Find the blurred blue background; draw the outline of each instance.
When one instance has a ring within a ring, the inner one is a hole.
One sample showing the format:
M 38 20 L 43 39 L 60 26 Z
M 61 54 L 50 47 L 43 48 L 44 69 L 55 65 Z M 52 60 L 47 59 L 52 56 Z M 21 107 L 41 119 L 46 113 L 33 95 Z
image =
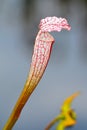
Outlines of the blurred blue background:
M 81 91 L 81 95 L 73 102 L 72 106 L 76 111 L 78 116 L 77 119 L 77 124 L 71 129 L 76 130 L 86 130 L 87 128 L 87 69 L 87 0 L 0 0 L 0 130 L 3 126 L 5 124 L 20 93 L 26 80 L 30 66 L 34 43 L 38 30 L 38 25 L 41 19 L 47 16 L 51 16 L 64 17 L 69 20 L 68 21 L 72 28 L 70 32 L 64 30 L 60 33 L 55 32 L 51 33 L 55 39 L 51 56 L 49 63 L 43 77 L 29 100 L 24 108 L 18 121 L 12 130 L 44 130 L 45 126 L 60 112 L 60 107 L 64 99 L 72 94 L 77 91 Z M 55 128 L 53 126 L 52 130 Z

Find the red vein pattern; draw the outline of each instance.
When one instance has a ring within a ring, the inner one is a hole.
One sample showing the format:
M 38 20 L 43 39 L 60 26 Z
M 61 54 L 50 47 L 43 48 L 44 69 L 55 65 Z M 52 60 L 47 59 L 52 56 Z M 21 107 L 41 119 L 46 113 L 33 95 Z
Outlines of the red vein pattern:
M 23 91 L 25 92 L 25 93 L 21 101 L 22 104 L 25 104 L 25 99 L 27 102 L 27 100 L 31 94 L 33 90 L 34 90 L 42 76 L 46 68 L 48 61 L 49 60 L 52 47 L 54 40 L 54 38 L 47 32 L 43 32 L 39 31 L 38 35 L 37 35 L 35 43 L 34 50 L 33 54 L 32 59 L 30 70 L 28 78 L 26 82 L 26 84 Z
M 58 18 L 54 16 L 55 17 L 46 17 L 46 18 L 41 20 L 39 26 L 39 27 L 41 30 L 42 31 L 48 32 L 57 31 L 59 32 L 63 29 L 70 30 L 71 28 L 66 19 L 64 18 L 60 18 L 62 17 Z
M 20 96 L 19 96 L 18 100 L 15 105 L 13 110 L 8 120 L 3 129 L 4 130 L 11 130 L 14 125 L 18 119 L 19 116 L 23 108 L 33 91 L 36 87 L 42 76 L 45 70 L 50 57 L 52 46 L 54 42 L 54 38 L 47 32 L 56 31 L 61 31 L 61 29 L 65 29 L 70 30 L 70 28 L 69 24 L 68 24 L 66 19 L 62 18 L 58 18 L 54 16 L 55 17 L 47 17 L 44 19 L 42 19 L 39 25 L 40 30 L 39 31 L 36 38 L 34 47 L 34 51 L 33 53 L 31 65 L 29 74 L 23 89 Z

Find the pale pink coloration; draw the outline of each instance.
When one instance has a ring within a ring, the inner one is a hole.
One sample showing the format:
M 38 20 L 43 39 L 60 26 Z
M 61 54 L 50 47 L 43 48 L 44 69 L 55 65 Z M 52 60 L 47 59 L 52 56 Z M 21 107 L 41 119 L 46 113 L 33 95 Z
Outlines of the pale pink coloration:
M 59 32 L 63 29 L 70 30 L 71 28 L 66 19 L 64 18 L 60 18 L 62 17 L 58 18 L 54 16 L 55 17 L 46 17 L 46 18 L 41 20 L 39 26 L 40 30 L 44 32 L 58 31 Z
M 34 51 L 33 53 L 31 65 L 29 74 L 23 89 L 21 93 L 21 94 L 18 99 L 10 116 L 6 124 L 3 129 L 4 130 L 11 130 L 14 125 L 18 119 L 21 112 L 27 101 L 36 87 L 44 72 L 46 68 L 47 64 L 49 60 L 52 47 L 54 40 L 54 38 L 47 32 L 43 32 L 39 31 L 35 41 Z
M 11 130 L 14 125 L 18 119 L 19 116 L 24 106 L 32 93 L 36 87 L 42 76 L 45 70 L 50 57 L 52 47 L 54 40 L 54 38 L 47 32 L 56 31 L 61 31 L 61 29 L 65 29 L 70 30 L 70 27 L 67 22 L 66 19 L 62 18 L 52 17 L 48 17 L 46 18 L 41 20 L 39 27 L 40 29 L 36 38 L 34 47 L 34 51 L 33 53 L 31 65 L 29 74 L 23 89 L 20 96 L 19 95 L 18 101 L 17 101 L 15 106 L 6 124 L 3 129 L 4 130 Z
M 42 76 L 45 70 L 50 57 L 52 46 L 54 42 L 54 38 L 47 32 L 52 31 L 61 31 L 61 29 L 64 29 L 62 28 L 69 30 L 70 30 L 70 27 L 66 20 L 67 19 L 62 18 L 52 17 L 48 17 L 46 18 L 42 20 L 41 20 L 40 24 L 39 28 L 40 26 L 40 30 L 37 35 L 35 42 L 34 50 L 33 54 L 32 59 L 30 70 L 30 71 L 26 84 L 27 91 L 25 92 L 26 94 L 24 95 L 29 95 L 26 98 L 26 102 L 27 100 L 35 88 Z
M 27 84 L 28 85 L 28 89 L 31 88 L 31 91 L 35 88 L 41 78 L 43 74 L 45 69 L 46 69 L 47 64 L 50 57 L 50 55 L 53 43 L 54 43 L 54 38 L 47 32 L 43 32 L 39 31 L 35 41 L 34 51 L 33 53 L 31 65 L 30 71 Z

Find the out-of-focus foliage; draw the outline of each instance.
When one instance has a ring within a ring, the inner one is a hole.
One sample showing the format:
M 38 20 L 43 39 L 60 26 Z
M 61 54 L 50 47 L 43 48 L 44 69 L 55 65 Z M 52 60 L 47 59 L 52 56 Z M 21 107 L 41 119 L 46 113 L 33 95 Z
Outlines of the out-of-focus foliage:
M 65 129 L 75 125 L 76 124 L 76 120 L 77 116 L 75 111 L 71 108 L 72 101 L 79 95 L 79 92 L 75 93 L 67 98 L 68 99 L 65 99 L 61 107 L 61 111 L 59 115 L 52 120 L 48 125 L 45 130 L 49 130 L 57 121 L 58 123 L 58 124 L 56 128 L 56 130 L 65 130 Z

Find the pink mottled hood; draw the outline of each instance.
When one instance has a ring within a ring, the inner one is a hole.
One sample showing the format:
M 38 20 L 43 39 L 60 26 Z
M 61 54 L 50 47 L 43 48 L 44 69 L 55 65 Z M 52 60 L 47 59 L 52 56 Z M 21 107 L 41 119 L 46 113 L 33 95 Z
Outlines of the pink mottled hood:
M 60 18 L 62 17 L 58 18 L 54 16 L 55 17 L 46 17 L 46 18 L 41 20 L 39 26 L 39 27 L 42 32 L 46 32 L 57 31 L 59 32 L 63 29 L 70 30 L 71 28 L 66 19 L 64 18 Z

